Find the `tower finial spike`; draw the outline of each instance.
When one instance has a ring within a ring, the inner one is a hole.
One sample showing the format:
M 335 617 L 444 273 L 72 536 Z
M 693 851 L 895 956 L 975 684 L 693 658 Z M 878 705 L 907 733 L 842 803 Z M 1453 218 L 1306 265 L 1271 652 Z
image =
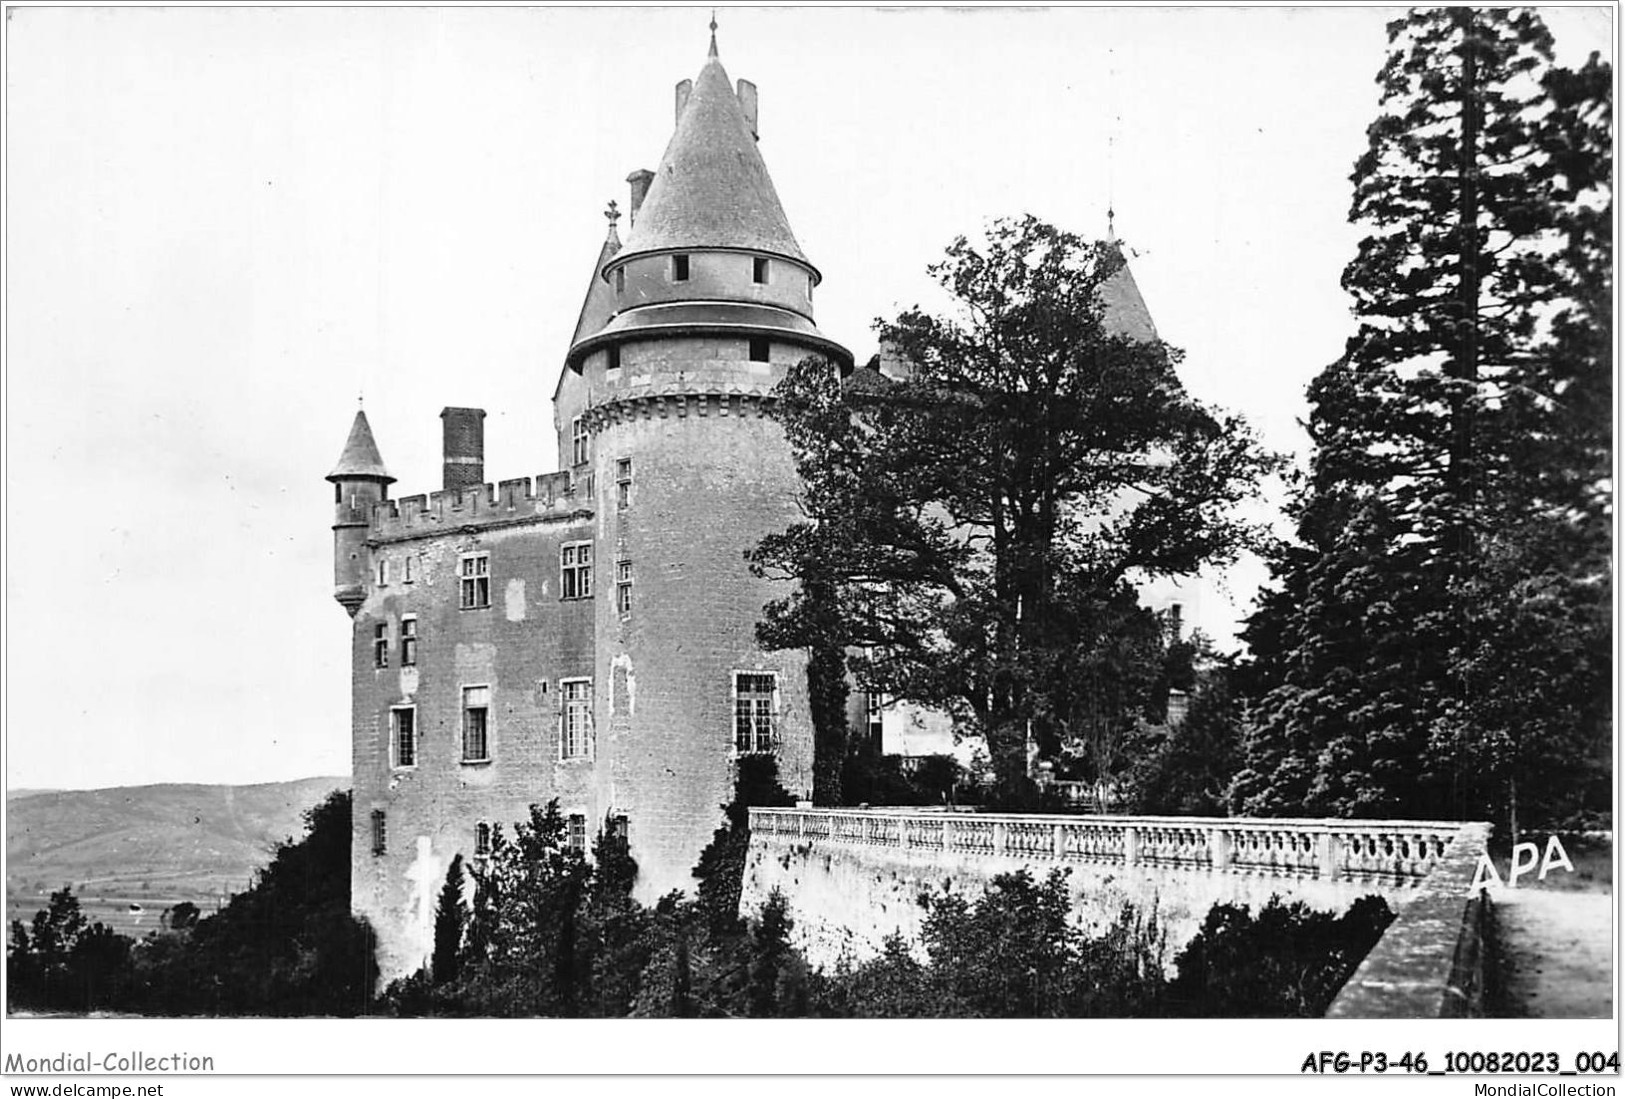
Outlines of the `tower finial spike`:
M 709 27 L 711 34 L 708 56 L 712 58 L 718 57 L 718 51 L 716 39 L 716 33 L 718 25 L 716 21 L 716 12 L 713 7 L 711 14 L 711 18 Z
M 617 202 L 612 199 L 604 212 L 604 216 L 609 223 L 611 231 L 614 231 L 621 216 Z

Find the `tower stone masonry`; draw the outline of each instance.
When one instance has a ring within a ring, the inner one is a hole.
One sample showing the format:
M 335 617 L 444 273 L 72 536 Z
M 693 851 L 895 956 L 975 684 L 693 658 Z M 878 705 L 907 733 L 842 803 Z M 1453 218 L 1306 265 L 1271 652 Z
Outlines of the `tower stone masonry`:
M 769 407 L 787 366 L 815 354 L 850 372 L 852 355 L 816 328 L 811 295 L 821 276 L 796 241 L 757 146 L 757 90 L 750 82 L 730 83 L 713 41 L 698 78 L 677 85 L 675 130 L 656 170 L 630 174 L 630 231 L 621 244 L 615 204 L 553 399 L 560 472 L 484 484 L 482 410 L 445 408 L 443 490 L 396 500 L 365 414 L 359 414 L 335 471 L 335 597 L 352 616 L 353 908 L 376 928 L 383 980 L 413 972 L 430 954 L 434 900 L 453 855 L 481 859 L 493 825 L 508 828 L 554 797 L 583 845 L 605 827 L 624 827 L 639 871 L 635 892 L 644 901 L 693 884 L 691 868 L 721 819 L 741 754 L 771 752 L 787 789 L 811 791 L 813 739 L 802 656 L 761 651 L 753 633 L 763 605 L 784 590 L 749 573 L 743 551 L 798 518 L 793 458 Z

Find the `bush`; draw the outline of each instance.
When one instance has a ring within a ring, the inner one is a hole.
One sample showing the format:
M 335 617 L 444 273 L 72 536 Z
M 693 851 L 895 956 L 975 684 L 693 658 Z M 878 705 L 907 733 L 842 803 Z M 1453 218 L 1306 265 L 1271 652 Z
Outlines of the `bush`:
M 1167 990 L 1167 1013 L 1178 1016 L 1277 1017 L 1319 1018 L 1395 916 L 1380 896 L 1361 897 L 1342 917 L 1310 910 L 1301 901 L 1287 905 L 1276 895 L 1254 916 L 1246 907 L 1218 904 L 1209 913 L 1199 933 L 1176 959 L 1177 975 Z

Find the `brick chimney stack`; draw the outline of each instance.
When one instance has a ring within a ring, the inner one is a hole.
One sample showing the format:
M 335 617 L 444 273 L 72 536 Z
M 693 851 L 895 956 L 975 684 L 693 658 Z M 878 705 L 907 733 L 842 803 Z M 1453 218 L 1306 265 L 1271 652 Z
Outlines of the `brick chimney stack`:
M 626 180 L 630 186 L 630 225 L 635 226 L 639 210 L 655 177 L 654 173 L 647 169 L 640 169 L 630 173 Z
M 486 414 L 483 409 L 447 407 L 440 413 L 443 423 L 443 490 L 450 492 L 484 484 L 483 451 L 483 420 Z

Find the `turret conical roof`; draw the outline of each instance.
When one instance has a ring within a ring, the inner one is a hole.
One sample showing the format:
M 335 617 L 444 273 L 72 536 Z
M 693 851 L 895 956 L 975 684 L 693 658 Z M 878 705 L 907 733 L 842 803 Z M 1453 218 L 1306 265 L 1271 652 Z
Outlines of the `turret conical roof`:
M 385 467 L 364 412 L 358 410 L 342 453 L 335 468 L 325 479 L 334 482 L 345 479 L 368 479 L 391 483 L 395 481 Z
M 719 59 L 712 53 L 697 78 L 621 255 L 689 249 L 724 248 L 758 251 L 788 257 L 810 265 L 793 235 L 739 100 Z
M 605 265 L 621 251 L 622 246 L 612 221 L 592 272 L 588 288 L 570 344 L 572 347 L 602 329 L 617 310 L 616 296 L 602 276 Z
M 1100 296 L 1104 309 L 1103 324 L 1107 333 L 1142 342 L 1153 342 L 1159 338 L 1149 310 L 1139 290 L 1120 245 L 1113 236 L 1110 240 L 1122 262 L 1116 271 L 1100 285 Z

